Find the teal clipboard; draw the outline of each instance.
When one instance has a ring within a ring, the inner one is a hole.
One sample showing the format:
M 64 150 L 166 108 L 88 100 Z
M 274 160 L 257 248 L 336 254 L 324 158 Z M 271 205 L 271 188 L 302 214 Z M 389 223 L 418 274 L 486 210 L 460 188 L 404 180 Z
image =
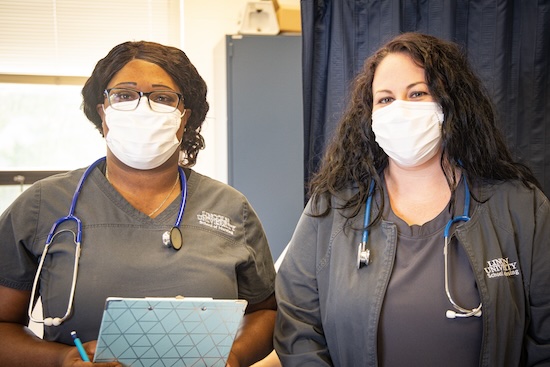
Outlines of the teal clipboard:
M 248 302 L 243 300 L 208 299 L 202 298 L 119 298 L 111 297 L 106 300 L 94 358 L 94 362 L 120 361 L 124 366 L 141 367 L 188 366 L 225 366 L 232 345 Z

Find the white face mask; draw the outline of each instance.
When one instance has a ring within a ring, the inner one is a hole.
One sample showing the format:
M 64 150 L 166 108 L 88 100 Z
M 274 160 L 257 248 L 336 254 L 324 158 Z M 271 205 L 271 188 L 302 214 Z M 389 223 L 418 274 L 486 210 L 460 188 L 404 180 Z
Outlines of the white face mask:
M 413 167 L 423 164 L 437 153 L 441 139 L 441 127 L 444 117 L 441 107 L 435 102 L 416 102 L 396 100 L 389 105 L 376 111 L 372 114 L 372 127 L 376 141 L 391 159 L 403 167 Z
M 132 168 L 144 170 L 155 168 L 167 161 L 178 148 L 180 144 L 176 136 L 181 124 L 181 119 L 185 113 L 181 114 L 179 110 L 168 113 L 151 111 L 146 97 L 142 97 L 137 109 L 130 111 L 118 111 L 109 106 L 105 110 L 105 121 L 109 130 L 106 136 L 106 143 L 113 154 L 121 161 Z M 165 105 L 158 104 L 155 108 L 160 109 Z

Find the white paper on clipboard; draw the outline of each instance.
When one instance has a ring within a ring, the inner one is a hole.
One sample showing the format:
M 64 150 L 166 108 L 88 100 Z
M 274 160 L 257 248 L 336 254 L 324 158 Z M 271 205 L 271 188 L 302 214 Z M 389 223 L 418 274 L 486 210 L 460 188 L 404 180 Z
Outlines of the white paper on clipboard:
M 210 299 L 204 298 L 120 298 L 110 297 L 106 301 L 95 354 L 94 362 L 118 361 L 125 366 L 139 367 L 190 366 L 225 366 L 234 339 L 247 305 L 245 300 Z

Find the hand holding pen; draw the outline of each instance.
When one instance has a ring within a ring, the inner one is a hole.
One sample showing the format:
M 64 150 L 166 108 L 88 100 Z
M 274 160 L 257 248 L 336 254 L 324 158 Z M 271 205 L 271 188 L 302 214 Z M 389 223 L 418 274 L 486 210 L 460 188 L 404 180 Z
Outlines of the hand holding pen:
M 82 360 L 82 361 L 86 362 L 90 362 L 89 356 L 88 355 L 81 341 L 78 337 L 75 331 L 72 331 L 71 334 L 72 337 L 75 345 Z M 94 363 L 94 365 L 101 366 L 110 366 L 108 367 L 115 366 L 121 366 L 121 364 L 117 362 L 110 362 L 106 363 Z
M 83 346 L 81 341 L 78 337 L 76 333 L 76 331 L 72 331 L 71 334 L 72 337 L 75 345 L 83 361 L 90 362 L 90 360 Z

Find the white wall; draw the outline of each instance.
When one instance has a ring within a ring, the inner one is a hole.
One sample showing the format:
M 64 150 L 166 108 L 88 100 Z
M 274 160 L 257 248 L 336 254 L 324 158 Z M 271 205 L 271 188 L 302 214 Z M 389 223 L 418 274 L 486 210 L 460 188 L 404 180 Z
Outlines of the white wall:
M 246 4 L 246 0 L 183 0 L 183 24 L 182 47 L 208 85 L 208 98 L 210 109 L 203 127 L 203 133 L 206 143 L 206 148 L 200 152 L 195 169 L 199 172 L 223 182 L 227 182 L 227 120 L 225 70 L 225 56 L 224 39 L 226 34 L 234 34 L 238 32 L 240 16 Z

